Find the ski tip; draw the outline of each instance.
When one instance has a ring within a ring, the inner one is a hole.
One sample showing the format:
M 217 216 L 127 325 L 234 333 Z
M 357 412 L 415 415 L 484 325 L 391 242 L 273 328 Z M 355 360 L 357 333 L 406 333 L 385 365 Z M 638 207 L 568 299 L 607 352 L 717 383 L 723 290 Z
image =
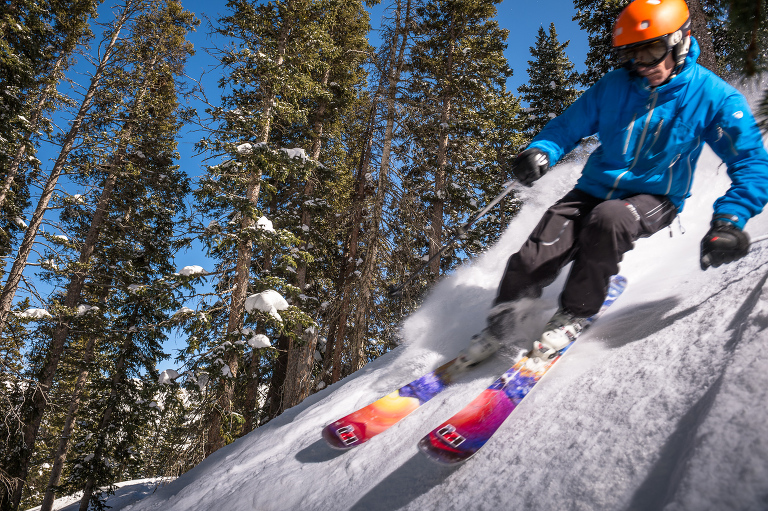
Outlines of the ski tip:
M 337 428 L 335 422 L 334 424 L 330 424 L 323 428 L 322 433 L 322 437 L 331 448 L 342 451 L 346 451 L 362 443 L 359 439 L 345 436 L 345 432 L 340 430 L 345 428 Z
M 471 457 L 473 453 L 469 453 L 453 450 L 449 448 L 447 449 L 438 442 L 440 442 L 437 438 L 433 438 L 433 434 L 431 433 L 419 440 L 418 447 L 421 453 L 428 459 L 433 462 L 443 466 L 455 466 L 464 462 Z

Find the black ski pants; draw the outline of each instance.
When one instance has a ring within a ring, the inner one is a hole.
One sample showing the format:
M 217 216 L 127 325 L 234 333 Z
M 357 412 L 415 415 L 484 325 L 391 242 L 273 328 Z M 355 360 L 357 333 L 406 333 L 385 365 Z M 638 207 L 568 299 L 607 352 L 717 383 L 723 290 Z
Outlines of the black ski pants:
M 576 315 L 588 316 L 597 312 L 605 298 L 611 276 L 617 273 L 624 253 L 632 249 L 637 239 L 652 235 L 670 224 L 678 213 L 676 207 L 665 197 L 646 194 L 640 194 L 623 199 L 603 200 L 574 189 L 548 209 L 521 249 L 510 257 L 497 294 L 495 305 L 525 297 L 539 297 L 544 286 L 553 282 L 562 268 L 572 261 L 573 265 L 560 298 L 560 305 Z

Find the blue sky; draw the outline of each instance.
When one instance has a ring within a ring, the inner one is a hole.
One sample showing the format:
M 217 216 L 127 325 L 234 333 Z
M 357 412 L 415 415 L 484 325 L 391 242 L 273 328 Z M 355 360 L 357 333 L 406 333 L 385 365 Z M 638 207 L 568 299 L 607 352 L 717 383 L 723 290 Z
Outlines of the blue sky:
M 510 66 L 515 72 L 509 82 L 510 89 L 517 93 L 517 87 L 528 80 L 527 71 L 528 66 L 527 61 L 531 58 L 530 47 L 534 45 L 538 27 L 544 27 L 547 31 L 550 23 L 554 23 L 560 42 L 571 41 L 565 52 L 575 65 L 577 71 L 585 71 L 584 61 L 588 50 L 587 34 L 580 30 L 577 21 L 571 21 L 576 12 L 572 0 L 506 0 L 498 6 L 498 20 L 501 27 L 510 31 L 506 56 Z

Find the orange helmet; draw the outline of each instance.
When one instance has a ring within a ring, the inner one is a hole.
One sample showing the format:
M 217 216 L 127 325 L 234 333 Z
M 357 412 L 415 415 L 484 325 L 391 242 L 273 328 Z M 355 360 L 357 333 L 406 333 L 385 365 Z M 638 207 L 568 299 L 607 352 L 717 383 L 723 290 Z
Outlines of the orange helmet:
M 619 60 L 625 64 L 656 65 L 672 52 L 677 66 L 682 65 L 690 47 L 690 16 L 688 8 L 684 0 L 633 0 L 619 15 L 613 29 L 613 45 L 619 55 Z M 645 57 L 645 62 L 633 62 L 639 54 Z M 641 47 L 646 50 L 642 53 L 638 51 Z

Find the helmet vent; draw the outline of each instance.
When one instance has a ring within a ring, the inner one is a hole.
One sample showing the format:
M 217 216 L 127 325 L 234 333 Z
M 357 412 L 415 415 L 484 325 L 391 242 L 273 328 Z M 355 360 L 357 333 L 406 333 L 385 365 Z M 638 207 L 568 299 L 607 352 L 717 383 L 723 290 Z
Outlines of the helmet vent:
M 642 30 L 646 29 L 650 27 L 650 21 L 646 20 L 640 23 L 640 29 Z

